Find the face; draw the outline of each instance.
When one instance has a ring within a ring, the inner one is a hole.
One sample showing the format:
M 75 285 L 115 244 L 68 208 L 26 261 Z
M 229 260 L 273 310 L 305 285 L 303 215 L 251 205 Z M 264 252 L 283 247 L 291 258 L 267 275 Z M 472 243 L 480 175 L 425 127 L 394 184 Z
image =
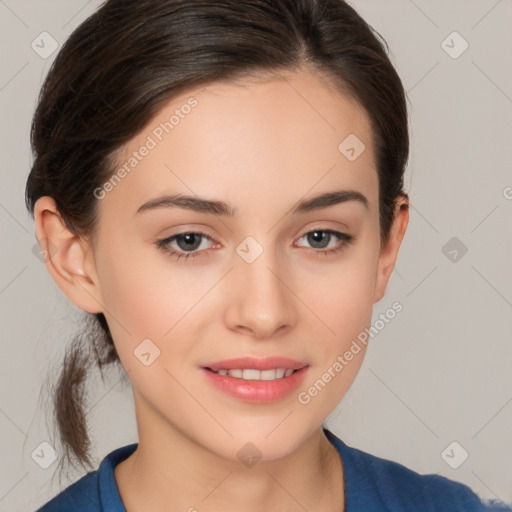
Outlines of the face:
M 282 72 L 286 80 L 248 81 L 238 84 L 217 83 L 185 93 L 169 102 L 116 157 L 117 178 L 97 191 L 100 226 L 90 254 L 96 286 L 94 292 L 101 311 L 106 315 L 120 359 L 133 384 L 140 436 L 158 438 L 174 431 L 213 453 L 232 460 L 244 442 L 252 441 L 268 461 L 290 453 L 318 428 L 344 396 L 360 368 L 366 348 L 362 342 L 349 360 L 344 356 L 362 331 L 370 325 L 373 304 L 383 295 L 395 253 L 384 257 L 379 240 L 378 178 L 369 119 L 357 103 L 327 85 L 318 74 Z M 194 198 L 178 205 L 158 199 L 181 195 Z M 331 196 L 330 201 L 309 202 L 315 197 L 344 191 L 357 194 Z M 205 210 L 199 199 L 224 203 Z M 280 370 L 298 370 L 280 380 Z M 225 376 L 207 369 L 233 370 Z M 253 358 L 253 361 L 225 362 L 235 358 Z M 265 372 L 236 372 L 260 368 Z

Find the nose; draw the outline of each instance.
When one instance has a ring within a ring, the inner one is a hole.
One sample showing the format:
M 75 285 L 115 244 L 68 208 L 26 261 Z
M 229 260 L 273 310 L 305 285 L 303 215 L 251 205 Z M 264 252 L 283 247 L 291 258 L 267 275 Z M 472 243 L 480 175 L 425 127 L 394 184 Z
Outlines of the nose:
M 225 313 L 225 320 L 230 329 L 248 334 L 257 339 L 267 339 L 287 331 L 295 325 L 297 318 L 296 304 L 298 300 L 293 293 L 293 281 L 290 270 L 285 267 L 275 256 L 275 250 L 266 249 L 251 263 L 236 255 L 235 268 L 230 272 L 228 288 L 228 301 Z

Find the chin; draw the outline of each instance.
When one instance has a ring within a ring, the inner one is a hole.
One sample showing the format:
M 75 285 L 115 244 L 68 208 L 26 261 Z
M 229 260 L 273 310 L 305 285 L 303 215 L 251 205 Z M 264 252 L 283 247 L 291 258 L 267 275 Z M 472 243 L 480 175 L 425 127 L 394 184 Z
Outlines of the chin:
M 234 436 L 230 440 L 218 447 L 221 456 L 228 459 L 244 462 L 245 457 L 247 460 L 256 459 L 261 462 L 278 460 L 286 457 L 293 453 L 310 434 L 309 430 L 299 428 L 296 424 L 279 425 L 283 418 L 272 418 L 271 422 L 267 420 L 259 426 L 257 421 L 253 422 L 252 427 L 242 426 L 228 430 Z M 269 423 L 273 424 L 269 429 L 268 425 Z M 318 428 L 322 428 L 320 423 Z

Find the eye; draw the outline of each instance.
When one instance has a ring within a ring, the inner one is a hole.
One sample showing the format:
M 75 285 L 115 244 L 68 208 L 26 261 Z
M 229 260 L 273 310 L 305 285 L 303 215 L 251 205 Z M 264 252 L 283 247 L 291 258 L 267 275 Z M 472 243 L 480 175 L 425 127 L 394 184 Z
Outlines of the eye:
M 311 244 L 314 249 L 322 249 L 320 250 L 314 250 L 318 255 L 322 254 L 326 256 L 337 253 L 343 250 L 347 244 L 353 243 L 354 236 L 344 233 L 329 229 L 314 229 L 304 234 L 299 240 L 306 238 L 309 244 Z M 338 242 L 334 244 L 331 248 L 327 248 L 330 242 L 334 241 L 338 238 Z
M 212 241 L 211 237 L 201 232 L 183 232 L 161 240 L 157 240 L 156 244 L 162 251 L 174 257 L 179 260 L 183 255 L 187 259 L 190 257 L 194 258 L 196 257 L 205 255 L 204 246 L 200 252 L 191 252 L 196 251 L 201 247 L 203 239 L 206 239 Z M 176 250 L 170 245 L 175 242 L 178 246 L 178 250 Z
M 208 253 L 202 245 L 202 241 L 207 240 L 213 242 L 212 238 L 206 234 L 201 232 L 183 232 L 155 242 L 158 248 L 178 260 L 182 257 L 186 259 L 207 256 Z M 328 255 L 337 253 L 344 249 L 346 245 L 352 243 L 354 236 L 333 230 L 329 229 L 314 229 L 304 234 L 299 240 L 306 238 L 311 243 L 316 254 Z M 339 241 L 332 247 L 328 248 L 330 242 L 335 241 L 336 237 Z M 178 248 L 173 247 L 174 242 Z

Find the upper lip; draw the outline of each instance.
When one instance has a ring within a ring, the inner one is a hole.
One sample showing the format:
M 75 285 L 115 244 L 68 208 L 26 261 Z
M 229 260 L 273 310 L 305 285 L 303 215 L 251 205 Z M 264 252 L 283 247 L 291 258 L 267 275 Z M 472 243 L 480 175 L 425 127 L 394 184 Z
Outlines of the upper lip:
M 266 370 L 279 368 L 288 369 L 300 369 L 308 365 L 307 363 L 284 357 L 273 356 L 260 359 L 249 357 L 236 358 L 210 363 L 203 365 L 203 368 L 208 368 L 215 371 L 223 369 L 227 370 L 234 369 L 247 369 Z

